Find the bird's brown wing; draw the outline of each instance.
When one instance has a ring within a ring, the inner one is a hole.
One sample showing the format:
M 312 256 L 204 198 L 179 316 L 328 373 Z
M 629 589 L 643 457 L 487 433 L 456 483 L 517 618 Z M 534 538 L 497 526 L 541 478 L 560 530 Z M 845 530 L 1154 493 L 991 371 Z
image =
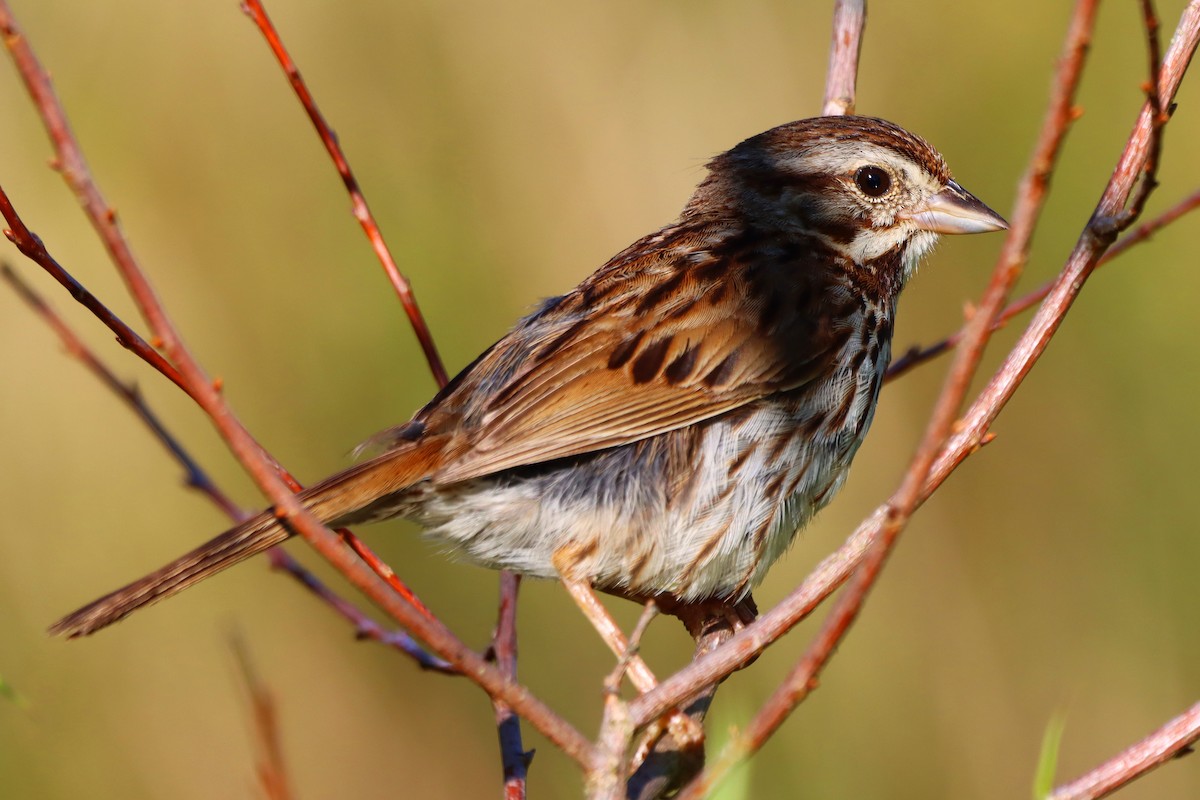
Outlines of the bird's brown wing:
M 602 272 L 550 308 L 519 326 L 467 370 L 454 387 L 417 416 L 434 430 L 456 428 L 460 445 L 430 476 L 437 483 L 452 483 L 513 468 L 627 444 L 712 418 L 771 394 L 796 388 L 829 369 L 831 361 L 848 334 L 813 321 L 830 314 L 782 314 L 780 304 L 800 302 L 805 288 L 793 273 L 776 280 L 750 280 L 725 256 L 727 269 L 703 271 L 703 264 L 681 267 L 661 258 L 630 273 Z

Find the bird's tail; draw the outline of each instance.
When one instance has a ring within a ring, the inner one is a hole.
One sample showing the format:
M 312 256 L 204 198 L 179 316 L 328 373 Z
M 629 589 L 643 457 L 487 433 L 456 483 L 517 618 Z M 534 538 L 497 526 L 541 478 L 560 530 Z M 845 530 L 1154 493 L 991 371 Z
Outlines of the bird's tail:
M 49 629 L 50 633 L 74 638 L 90 634 L 123 618 L 138 609 L 173 595 L 246 559 L 283 542 L 293 534 L 280 520 L 273 509 L 269 509 L 223 533 L 158 570 L 79 609 L 56 622 Z M 431 458 L 436 454 L 436 442 L 422 441 L 387 453 L 342 472 L 300 493 L 298 497 L 302 504 L 321 521 L 336 527 L 395 515 L 399 509 L 401 492 L 428 475 Z

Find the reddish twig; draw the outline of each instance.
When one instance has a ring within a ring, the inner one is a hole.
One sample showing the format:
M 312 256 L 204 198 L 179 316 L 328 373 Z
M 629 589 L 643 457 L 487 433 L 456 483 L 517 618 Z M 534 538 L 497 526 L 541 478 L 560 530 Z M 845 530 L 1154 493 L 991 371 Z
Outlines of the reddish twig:
M 822 114 L 827 116 L 834 115 L 853 114 L 855 110 L 856 83 L 862 39 L 866 20 L 866 0 L 835 0 L 830 58 Z
M 1170 760 L 1192 753 L 1192 746 L 1200 739 L 1200 704 L 1197 704 L 1144 739 L 1078 779 L 1055 790 L 1046 800 L 1094 800 L 1108 795 Z
M 131 249 L 120 231 L 115 209 L 107 204 L 91 177 L 89 169 L 71 129 L 65 110 L 59 101 L 48 73 L 43 67 L 16 24 L 6 0 L 0 0 L 0 31 L 20 76 L 34 103 L 54 147 L 55 157 L 51 164 L 62 176 L 84 210 L 86 216 L 135 297 L 152 296 L 152 290 L 136 270 L 125 270 L 122 265 L 135 263 Z M 161 364 L 149 358 L 142 351 L 134 351 L 162 371 Z M 90 310 L 104 322 L 110 321 L 89 305 Z
M 398 594 L 405 598 L 418 612 L 427 618 L 434 619 L 434 615 L 430 610 L 408 586 L 399 577 L 390 566 L 381 559 L 363 542 L 346 529 L 338 529 L 337 533 L 358 557 L 365 563 Z
M 1158 216 L 1144 223 L 1118 240 L 1104 255 L 1097 264 L 1097 268 L 1106 265 L 1135 245 L 1147 241 L 1160 229 L 1174 222 L 1187 213 L 1200 207 L 1200 191 L 1197 191 Z M 892 381 L 919 366 L 955 348 L 965 333 L 965 327 L 936 343 L 925 347 L 913 346 L 903 356 L 893 361 L 888 370 L 885 380 Z M 1013 318 L 1035 306 L 1047 296 L 1055 282 L 1047 281 L 1041 286 L 1007 305 L 993 324 L 991 331 L 995 332 L 1005 327 Z
M 1159 39 L 1159 22 L 1155 13 L 1152 0 L 1140 0 L 1147 41 L 1147 53 L 1149 68 L 1149 78 L 1143 85 L 1151 127 L 1147 155 L 1141 169 L 1141 180 L 1136 194 L 1112 223 L 1117 232 L 1124 230 L 1141 215 L 1150 196 L 1158 185 L 1156 176 L 1161 156 L 1163 132 L 1170 115 L 1163 106 L 1160 93 L 1161 46 Z
M 523 800 L 526 796 L 526 780 L 528 767 L 534 752 L 524 750 L 519 719 L 508 705 L 501 700 L 493 699 L 501 756 L 504 781 L 504 800 Z M 500 575 L 499 610 L 496 629 L 493 636 L 492 655 L 496 664 L 509 679 L 515 681 L 517 674 L 516 608 L 521 577 L 504 570 Z
M 1072 115 L 1070 103 L 1079 77 L 1095 13 L 1095 1 L 1083 0 L 1078 4 L 1067 40 L 1067 55 L 1061 63 L 1057 85 L 1040 141 L 1022 184 L 1012 229 L 984 299 L 967 330 L 920 447 L 898 491 L 873 519 L 878 519 L 876 535 L 854 575 L 855 581 L 826 620 L 815 642 L 741 735 L 735 738 L 713 766 L 700 775 L 679 797 L 696 798 L 721 779 L 733 766 L 758 749 L 816 684 L 815 679 L 856 617 L 897 538 L 916 508 L 927 498 L 937 464 L 953 448 L 947 441 L 956 415 L 1005 298 L 1027 259 L 1028 247 L 1053 165 Z M 1162 123 L 1157 95 L 1135 125 L 1125 153 L 1076 249 L 1094 264 L 1121 228 L 1135 220 L 1146 198 L 1141 191 L 1127 207 L 1133 181 L 1124 179 L 1133 164 L 1146 175 L 1144 185 L 1153 186 Z M 1068 302 L 1050 310 L 1055 329 L 1070 307 Z M 1145 4 L 1148 37 L 1156 39 L 1156 22 Z M 1158 60 L 1152 57 L 1154 87 L 1159 85 Z M 1097 228 L 1117 219 L 1110 236 Z M 1074 282 L 1075 294 L 1081 288 L 1086 272 Z M 1072 272 L 1070 260 L 1062 275 Z M 630 711 L 639 722 L 639 708 Z
M 263 35 L 285 74 L 331 158 L 351 199 L 353 214 L 362 227 L 402 304 L 434 378 L 440 388 L 446 385 L 448 377 L 428 327 L 420 311 L 409 281 L 400 271 L 390 251 L 333 131 L 319 110 L 300 73 L 259 0 L 245 0 L 241 8 L 253 21 Z
M 351 199 L 353 214 L 360 224 L 400 300 L 424 354 L 430 370 L 439 388 L 447 384 L 448 376 L 408 279 L 399 269 L 334 132 L 318 108 L 313 97 L 260 0 L 246 0 L 242 5 L 243 11 L 251 18 L 266 40 L 326 149 Z M 380 575 L 430 616 L 428 609 L 397 580 L 392 570 L 355 540 L 349 539 L 350 544 Z M 500 585 L 513 587 L 511 600 L 515 603 L 517 582 L 514 575 L 503 573 Z M 499 626 L 497 636 L 515 636 L 515 625 Z M 494 641 L 492 645 L 516 652 L 516 641 L 502 643 Z M 519 720 L 512 716 L 518 751 L 520 746 Z M 505 775 L 510 775 L 510 762 L 521 759 L 512 754 L 505 759 Z M 520 794 L 524 793 L 524 767 L 520 771 Z M 514 663 L 510 677 L 516 676 Z M 500 614 L 506 613 L 502 602 Z
M 735 737 L 720 759 L 695 782 L 695 797 L 706 786 L 721 779 L 731 766 L 761 747 L 809 692 L 817 676 L 855 620 L 902 530 L 920 502 L 920 494 L 936 457 L 945 442 L 982 355 L 990 330 L 989 322 L 1003 305 L 1005 296 L 1021 271 L 1046 190 L 1048 180 L 1072 116 L 1071 103 L 1080 78 L 1095 16 L 1096 0 L 1083 0 L 1078 4 L 1069 28 L 1051 102 L 1039 141 L 1022 184 L 1012 229 L 977 314 L 968 329 L 934 409 L 922 441 L 896 493 L 890 498 L 883 526 L 849 588 L 825 621 L 815 641 L 739 738 Z
M 423 352 L 430 370 L 439 388 L 447 384 L 448 376 L 408 279 L 399 269 L 333 130 L 317 106 L 316 102 L 260 0 L 246 0 L 241 7 L 259 29 L 283 71 L 327 151 L 351 199 L 353 216 L 358 220 L 385 272 L 399 298 Z M 375 571 L 428 616 L 432 618 L 432 613 L 396 577 L 394 571 L 353 538 L 347 538 L 348 543 Z M 525 757 L 520 747 L 519 720 L 509 712 L 516 735 L 517 754 L 505 754 L 505 775 L 514 774 L 509 765 Z M 501 585 L 512 587 L 512 603 L 516 597 L 516 577 L 506 573 L 501 575 Z M 515 636 L 515 624 L 498 627 L 497 636 Z M 492 645 L 516 652 L 516 641 L 502 643 L 494 641 Z M 524 770 L 522 766 L 519 783 L 522 797 L 524 792 Z M 510 677 L 516 677 L 514 663 Z M 502 602 L 501 615 L 506 613 Z
M 115 333 L 118 343 L 144 360 L 185 392 L 190 391 L 178 371 L 142 337 L 107 308 L 103 303 L 72 276 L 52 257 L 39 238 L 27 227 L 19 216 L 6 192 L 0 186 L 0 213 L 10 227 L 2 232 L 18 249 L 21 253 L 38 265 L 65 288 L 72 297 Z M 3 20 L 3 0 L 0 0 L 0 20 Z
M 522 686 L 507 679 L 501 672 L 454 636 L 440 621 L 429 619 L 347 549 L 339 538 L 303 508 L 293 493 L 299 486 L 257 443 L 224 402 L 219 391 L 188 351 L 115 225 L 115 216 L 89 200 L 85 205 L 92 223 L 97 226 L 130 290 L 169 362 L 175 366 L 190 395 L 209 417 L 228 446 L 273 505 L 279 518 L 313 547 L 378 606 L 491 695 L 503 699 L 573 759 L 587 768 L 593 757 L 593 747 L 585 737 Z M 71 135 L 53 91 L 33 95 L 54 142 L 82 171 L 65 171 L 73 188 L 89 197 L 100 197 L 81 157 L 77 143 Z M 27 59 L 15 58 L 19 70 L 36 69 L 40 74 L 36 85 L 49 90 L 49 80 L 35 60 L 24 38 L 18 33 L 6 3 L 0 0 L 0 27 L 11 52 L 29 54 Z
M 992 423 L 1040 357 L 1084 283 L 1096 267 L 1100 254 L 1118 233 L 1104 223 L 1120 214 L 1149 156 L 1156 128 L 1148 103 L 1143 109 L 1115 170 L 1101 198 L 1094 216 L 1044 301 L 1020 339 L 962 419 L 957 431 L 939 458 L 931 475 L 933 486 L 939 485 L 981 441 Z M 1165 108 L 1172 101 L 1200 40 L 1200 0 L 1192 0 L 1183 12 L 1170 46 L 1159 71 L 1159 102 Z

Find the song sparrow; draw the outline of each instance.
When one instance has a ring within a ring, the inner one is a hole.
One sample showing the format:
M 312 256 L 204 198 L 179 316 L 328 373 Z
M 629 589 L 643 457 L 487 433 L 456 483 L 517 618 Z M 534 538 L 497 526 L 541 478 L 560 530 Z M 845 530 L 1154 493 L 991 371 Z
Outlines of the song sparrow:
M 541 577 L 561 576 L 629 596 L 669 595 L 682 601 L 745 596 L 804 524 L 838 489 L 872 419 L 890 348 L 897 295 L 941 233 L 974 233 L 1006 228 L 1004 220 L 952 180 L 941 155 L 922 139 L 880 119 L 847 116 L 798 120 L 753 137 L 717 157 L 677 221 L 633 243 L 566 295 L 549 299 L 459 374 L 407 423 L 383 434 L 386 452 L 323 481 L 299 495 L 307 508 L 334 528 L 403 515 L 469 562 Z M 147 576 L 67 616 L 50 629 L 73 637 L 88 634 L 289 538 L 290 530 L 268 510 Z

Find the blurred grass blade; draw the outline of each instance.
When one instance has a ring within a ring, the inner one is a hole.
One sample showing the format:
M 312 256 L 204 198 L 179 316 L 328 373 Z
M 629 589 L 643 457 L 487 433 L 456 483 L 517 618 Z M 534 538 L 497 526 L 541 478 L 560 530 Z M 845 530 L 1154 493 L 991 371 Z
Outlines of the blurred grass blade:
M 24 709 L 29 707 L 29 702 L 27 698 L 19 692 L 0 675 L 0 695 L 8 700 L 18 707 Z
M 714 744 L 712 753 L 721 753 L 731 738 L 739 733 L 733 720 L 745 720 L 753 716 L 755 708 L 743 698 L 738 698 L 735 703 L 732 698 L 727 706 L 718 706 L 720 713 L 712 715 L 709 728 Z M 756 761 L 750 758 L 732 770 L 711 796 L 710 800 L 748 800 L 756 795 L 752 791 L 752 780 Z
M 1033 788 L 1033 796 L 1035 800 L 1043 800 L 1049 796 L 1053 790 L 1063 732 L 1065 727 L 1065 714 L 1057 713 L 1048 721 L 1043 737 Z

